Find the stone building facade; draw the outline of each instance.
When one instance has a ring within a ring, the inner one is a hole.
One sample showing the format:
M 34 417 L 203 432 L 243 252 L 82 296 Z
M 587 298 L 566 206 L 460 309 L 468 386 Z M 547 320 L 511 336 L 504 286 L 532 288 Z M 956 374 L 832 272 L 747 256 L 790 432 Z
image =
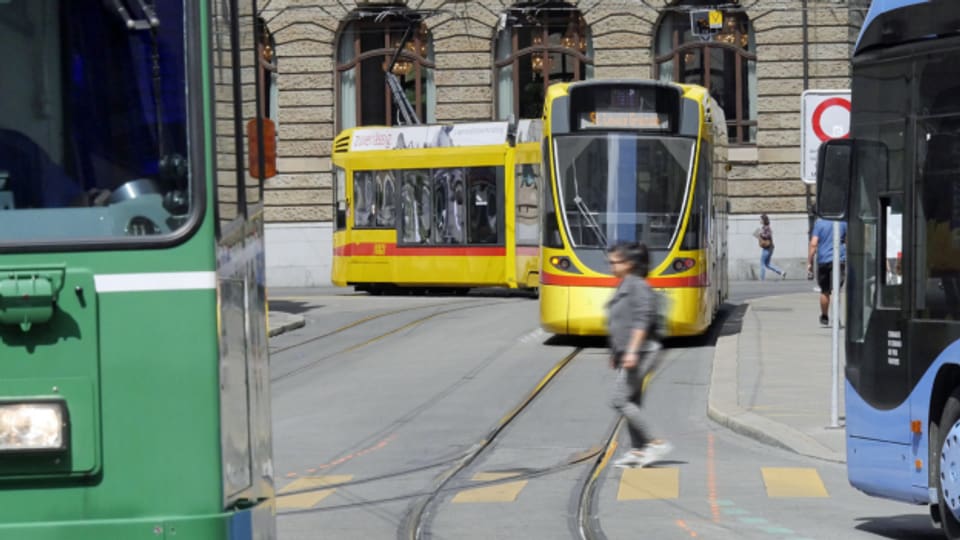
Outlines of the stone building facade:
M 731 275 L 736 279 L 755 278 L 760 254 L 752 234 L 762 213 L 770 214 L 777 241 L 775 260 L 797 278 L 804 274 L 808 225 L 808 187 L 800 181 L 801 93 L 806 89 L 846 89 L 850 83 L 850 55 L 870 0 L 747 0 L 720 2 L 692 0 L 584 0 L 513 2 L 506 0 L 412 0 L 387 2 L 354 0 L 264 0 L 261 13 L 273 37 L 278 72 L 274 81 L 274 114 L 278 127 L 279 174 L 266 188 L 267 262 L 271 286 L 313 286 L 329 284 L 332 252 L 332 200 L 331 143 L 337 131 L 352 124 L 392 122 L 391 100 L 363 59 L 371 39 L 387 50 L 399 40 L 395 26 L 400 19 L 419 21 L 407 56 L 400 56 L 406 86 L 423 120 L 442 123 L 502 119 L 511 111 L 522 117 L 535 114 L 536 86 L 546 79 L 548 70 L 537 69 L 537 47 L 547 45 L 541 53 L 559 79 L 658 78 L 708 83 L 717 99 L 727 98 L 727 117 L 731 132 Z M 718 9 L 724 12 L 724 27 L 710 39 L 690 36 L 690 11 Z

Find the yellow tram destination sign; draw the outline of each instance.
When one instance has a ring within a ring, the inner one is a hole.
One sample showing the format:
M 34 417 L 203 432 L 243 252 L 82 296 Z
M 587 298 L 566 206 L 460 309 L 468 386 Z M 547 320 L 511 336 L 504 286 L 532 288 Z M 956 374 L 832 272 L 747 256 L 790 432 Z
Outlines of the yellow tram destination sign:
M 656 112 L 648 111 L 623 111 L 602 110 L 593 111 L 581 116 L 580 129 L 595 128 L 630 129 L 665 129 L 669 124 L 668 120 Z

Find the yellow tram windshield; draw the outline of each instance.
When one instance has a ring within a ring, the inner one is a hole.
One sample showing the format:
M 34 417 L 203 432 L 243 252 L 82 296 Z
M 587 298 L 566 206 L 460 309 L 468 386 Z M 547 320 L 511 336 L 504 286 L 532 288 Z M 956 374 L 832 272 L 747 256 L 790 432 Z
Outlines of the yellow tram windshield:
M 614 132 L 563 135 L 554 139 L 559 202 L 567 227 L 572 247 L 605 247 L 623 241 L 642 241 L 653 249 L 668 249 L 676 239 L 683 215 L 696 141 L 692 138 L 672 137 L 656 137 Z

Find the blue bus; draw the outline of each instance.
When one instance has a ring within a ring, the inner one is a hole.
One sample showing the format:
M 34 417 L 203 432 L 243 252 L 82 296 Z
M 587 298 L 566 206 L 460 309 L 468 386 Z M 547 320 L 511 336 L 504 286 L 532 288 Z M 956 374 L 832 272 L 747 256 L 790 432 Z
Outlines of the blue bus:
M 847 304 L 845 388 L 848 473 L 850 484 L 868 494 L 927 506 L 948 538 L 960 538 L 960 16 L 956 0 L 873 0 L 853 54 L 851 138 L 829 142 L 821 146 L 818 165 L 818 211 L 822 218 L 848 220 Z

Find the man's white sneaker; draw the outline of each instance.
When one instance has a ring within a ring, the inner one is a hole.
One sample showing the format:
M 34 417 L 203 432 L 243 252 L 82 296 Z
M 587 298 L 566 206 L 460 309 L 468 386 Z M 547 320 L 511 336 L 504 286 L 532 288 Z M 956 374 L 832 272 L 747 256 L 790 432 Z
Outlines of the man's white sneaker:
M 629 450 L 613 463 L 615 467 L 622 468 L 628 468 L 643 467 L 648 461 L 647 456 L 639 450 Z
M 645 448 L 645 454 L 649 455 L 649 460 L 647 464 L 662 460 L 667 455 L 673 450 L 673 445 L 666 441 L 662 441 L 648 444 Z

